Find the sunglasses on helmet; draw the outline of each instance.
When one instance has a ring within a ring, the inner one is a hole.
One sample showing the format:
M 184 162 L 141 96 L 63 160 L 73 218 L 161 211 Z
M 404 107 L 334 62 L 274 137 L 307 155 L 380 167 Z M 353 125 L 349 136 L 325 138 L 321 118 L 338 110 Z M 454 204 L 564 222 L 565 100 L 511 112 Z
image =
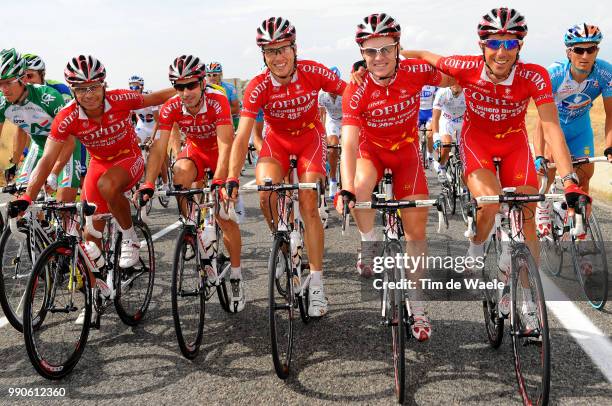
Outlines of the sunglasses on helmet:
M 481 43 L 491 50 L 499 50 L 503 45 L 506 50 L 512 50 L 518 48 L 522 43 L 522 41 L 518 39 L 509 39 L 505 40 L 493 39 L 481 40 Z
M 200 83 L 200 81 L 192 81 L 194 82 L 190 82 L 182 84 L 174 83 L 173 86 L 176 91 L 193 90 L 199 87 Z
M 574 47 L 570 48 L 572 52 L 578 55 L 582 55 L 585 53 L 589 54 L 589 55 L 594 53 L 600 48 L 596 45 L 592 45 L 594 46 L 586 47 Z

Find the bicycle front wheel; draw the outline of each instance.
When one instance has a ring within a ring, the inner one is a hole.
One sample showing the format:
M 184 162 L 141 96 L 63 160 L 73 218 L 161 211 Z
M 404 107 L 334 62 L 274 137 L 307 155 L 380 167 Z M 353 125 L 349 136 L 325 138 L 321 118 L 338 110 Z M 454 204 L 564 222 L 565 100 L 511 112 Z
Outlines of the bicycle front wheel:
M 154 283 L 155 271 L 155 258 L 153 242 L 148 227 L 143 223 L 133 218 L 133 223 L 140 246 L 139 257 L 138 261 L 134 266 L 127 268 L 121 268 L 119 265 L 119 259 L 121 248 L 121 238 L 117 238 L 115 249 L 114 268 L 114 282 L 116 291 L 114 301 L 115 308 L 119 316 L 124 323 L 132 326 L 140 323 L 147 311 L 152 295 Z
M 92 298 L 89 278 L 83 258 L 79 256 L 74 267 L 74 255 L 75 245 L 65 240 L 61 240 L 53 243 L 44 250 L 34 266 L 26 291 L 23 314 L 25 343 L 28 356 L 33 366 L 40 375 L 48 379 L 60 379 L 70 373 L 79 361 L 87 343 L 92 309 Z M 42 303 L 44 316 L 36 328 L 34 322 Z
M 570 247 L 575 273 L 589 303 L 592 307 L 598 310 L 602 310 L 607 302 L 608 290 L 608 266 L 602 234 L 597 221 L 593 213 L 590 214 L 589 221 L 584 223 L 585 229 L 585 236 L 578 238 L 572 237 Z
M 24 299 L 27 283 L 32 271 L 33 267 L 31 251 L 29 240 L 29 230 L 25 228 L 20 227 L 20 231 L 24 232 L 28 237 L 25 239 L 18 238 L 9 227 L 3 230 L 0 240 L 0 304 L 5 315 L 10 324 L 19 332 L 23 332 L 22 316 Z
M 514 250 L 512 257 L 511 313 L 512 337 L 513 350 L 515 362 L 515 372 L 521 397 L 524 404 L 535 405 L 544 405 L 548 403 L 550 384 L 550 350 L 547 314 L 544 295 L 538 269 L 531 254 L 526 246 L 522 245 Z
M 295 301 L 290 258 L 290 249 L 288 239 L 280 235 L 275 237 L 268 264 L 269 282 L 268 286 L 269 300 L 269 325 L 273 363 L 277 376 L 281 379 L 285 379 L 289 376 L 293 344 L 293 337 L 294 299 Z
M 199 263 L 197 252 L 197 237 L 194 229 L 188 228 L 183 228 L 176 243 L 173 266 L 171 292 L 172 312 L 177 340 L 182 354 L 189 359 L 194 359 L 198 353 L 203 337 L 203 332 L 205 320 L 205 281 L 200 272 L 201 268 Z
M 391 328 L 391 340 L 394 374 L 394 388 L 397 400 L 401 404 L 404 402 L 406 381 L 405 346 L 409 322 L 407 318 L 405 298 L 403 289 L 389 289 L 387 284 L 383 295 L 384 301 L 383 303 L 386 307 L 387 323 Z M 395 258 L 402 253 L 401 247 L 399 241 L 392 241 L 386 244 L 383 255 L 385 257 Z M 385 270 L 387 282 L 394 283 L 399 282 L 405 278 L 402 267 Z
M 492 348 L 498 348 L 501 344 L 503 339 L 504 319 L 499 313 L 498 306 L 499 292 L 495 289 L 485 289 L 483 292 L 483 308 L 485 327 L 489 343 Z M 490 282 L 498 278 L 498 266 L 502 250 L 501 243 L 494 234 L 486 243 L 485 250 L 485 263 L 482 272 L 483 282 Z

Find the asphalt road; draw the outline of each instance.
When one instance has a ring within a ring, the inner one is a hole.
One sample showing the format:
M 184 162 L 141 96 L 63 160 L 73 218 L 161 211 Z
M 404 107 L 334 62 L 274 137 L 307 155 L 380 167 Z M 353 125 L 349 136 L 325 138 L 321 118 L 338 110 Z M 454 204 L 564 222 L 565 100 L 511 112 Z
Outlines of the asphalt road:
M 247 285 L 248 302 L 244 312 L 235 315 L 223 312 L 215 299 L 206 307 L 208 315 L 202 351 L 193 362 L 183 358 L 176 342 L 170 303 L 170 274 L 176 229 L 155 241 L 157 270 L 153 300 L 143 323 L 136 327 L 125 327 L 113 311 L 103 316 L 101 330 L 92 330 L 84 355 L 71 375 L 58 382 L 47 381 L 36 373 L 28 360 L 21 335 L 5 323 L 0 329 L 0 403 L 78 402 L 84 404 L 325 404 L 339 403 L 394 404 L 393 373 L 387 327 L 380 327 L 377 301 L 363 294 L 372 282 L 359 278 L 354 267 L 359 238 L 353 225 L 346 236 L 341 236 L 339 216 L 333 214 L 325 238 L 325 285 L 330 307 L 329 316 L 306 325 L 297 322 L 292 374 L 287 381 L 278 380 L 273 370 L 268 333 L 266 268 L 271 239 L 259 210 L 255 194 L 245 194 L 247 217 L 241 226 L 243 239 L 243 272 Z M 489 347 L 484 329 L 481 301 L 438 301 L 429 304 L 428 311 L 434 328 L 430 341 L 422 344 L 410 339 L 407 345 L 408 385 L 408 404 L 520 404 L 514 372 L 510 338 L 507 334 L 498 350 Z M 551 402 L 555 404 L 612 404 L 612 341 L 612 321 L 608 310 L 597 312 L 583 301 L 549 303 L 549 310 L 552 350 Z M 451 222 L 451 227 L 441 235 L 436 234 L 436 215 L 431 211 L 428 235 L 434 241 L 463 241 L 463 224 L 456 216 Z M 9 397 L 9 388 L 48 388 L 65 388 L 65 398 Z M 150 228 L 155 233 L 177 220 L 176 204 L 172 203 L 169 209 L 153 208 Z M 612 208 L 598 206 L 596 211 L 607 241 L 612 237 Z M 570 271 L 565 271 L 562 283 L 576 283 Z M 243 183 L 252 179 L 252 171 L 248 170 Z

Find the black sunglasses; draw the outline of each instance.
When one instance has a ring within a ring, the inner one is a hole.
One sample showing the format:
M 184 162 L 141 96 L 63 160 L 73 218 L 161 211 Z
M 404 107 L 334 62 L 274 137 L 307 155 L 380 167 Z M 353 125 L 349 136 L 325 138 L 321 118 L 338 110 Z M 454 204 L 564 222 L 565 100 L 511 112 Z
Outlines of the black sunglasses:
M 597 45 L 592 45 L 594 46 L 587 47 L 581 48 L 583 47 L 573 47 L 571 48 L 572 52 L 578 55 L 582 55 L 586 52 L 588 54 L 592 54 L 596 52 L 599 49 Z
M 193 90 L 200 86 L 200 81 L 195 81 L 193 82 L 189 82 L 184 84 L 180 84 L 176 83 L 172 85 L 176 91 Z

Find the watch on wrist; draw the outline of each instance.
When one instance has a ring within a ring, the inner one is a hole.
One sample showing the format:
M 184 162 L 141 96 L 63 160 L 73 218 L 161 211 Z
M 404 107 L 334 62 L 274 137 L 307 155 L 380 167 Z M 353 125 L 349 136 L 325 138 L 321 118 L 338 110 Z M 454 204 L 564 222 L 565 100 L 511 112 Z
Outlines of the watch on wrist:
M 571 172 L 566 175 L 562 177 L 562 182 L 568 181 L 568 180 L 573 182 L 577 185 L 579 184 L 579 180 L 578 176 L 575 172 Z

